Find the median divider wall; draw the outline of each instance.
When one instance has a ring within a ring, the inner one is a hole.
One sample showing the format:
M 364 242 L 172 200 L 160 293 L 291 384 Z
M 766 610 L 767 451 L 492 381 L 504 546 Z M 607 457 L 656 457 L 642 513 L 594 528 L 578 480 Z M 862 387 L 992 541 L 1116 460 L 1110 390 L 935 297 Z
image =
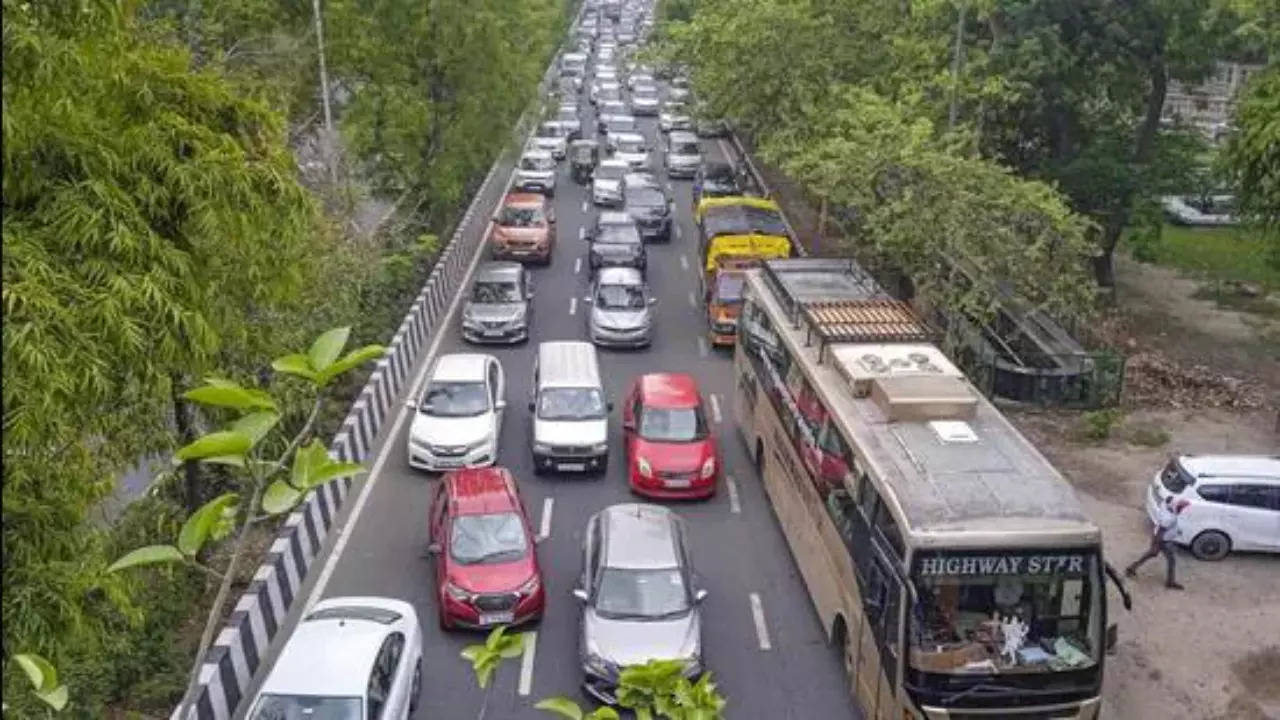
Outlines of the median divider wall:
M 352 478 L 343 478 L 312 491 L 286 519 L 248 586 L 204 657 L 198 671 L 200 687 L 185 720 L 231 720 L 250 689 L 273 640 L 278 636 L 294 603 L 300 601 L 300 589 L 353 485 Z M 364 463 L 403 392 L 423 351 L 443 323 L 453 297 L 459 292 L 486 235 L 488 213 L 507 191 L 516 158 L 508 147 L 494 162 L 402 322 L 341 425 L 330 446 L 330 454 L 337 459 Z M 563 46 L 554 56 L 541 81 L 536 98 L 517 123 L 512 137 L 517 153 L 539 118 L 542 103 L 556 69 Z M 176 708 L 170 720 L 180 720 Z

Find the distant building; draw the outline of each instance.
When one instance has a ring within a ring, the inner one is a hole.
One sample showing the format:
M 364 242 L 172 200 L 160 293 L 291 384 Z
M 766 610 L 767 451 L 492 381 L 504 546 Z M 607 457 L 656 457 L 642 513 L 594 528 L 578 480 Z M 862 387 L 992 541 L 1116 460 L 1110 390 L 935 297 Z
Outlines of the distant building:
M 1199 129 L 1212 139 L 1217 139 L 1226 129 L 1231 120 L 1237 95 L 1252 74 L 1261 70 L 1264 66 L 1231 62 L 1217 62 L 1211 75 L 1199 84 L 1192 85 L 1170 80 L 1161 119 L 1167 122 L 1188 125 Z

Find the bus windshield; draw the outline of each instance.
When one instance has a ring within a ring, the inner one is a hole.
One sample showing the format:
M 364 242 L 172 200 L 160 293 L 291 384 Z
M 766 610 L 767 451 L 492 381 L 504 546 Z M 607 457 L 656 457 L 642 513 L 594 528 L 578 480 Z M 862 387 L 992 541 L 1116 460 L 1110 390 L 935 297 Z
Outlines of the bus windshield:
M 910 615 L 910 666 L 919 671 L 949 674 L 1026 674 L 1085 669 L 1099 664 L 1102 647 L 1102 601 L 1103 583 L 1097 553 L 1079 550 L 1055 552 L 1006 552 L 924 553 L 916 560 L 913 580 L 920 600 Z

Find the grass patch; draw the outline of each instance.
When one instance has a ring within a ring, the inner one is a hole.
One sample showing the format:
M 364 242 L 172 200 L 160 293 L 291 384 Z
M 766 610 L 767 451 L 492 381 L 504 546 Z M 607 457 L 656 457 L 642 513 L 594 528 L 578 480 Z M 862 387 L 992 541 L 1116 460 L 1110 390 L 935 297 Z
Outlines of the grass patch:
M 1280 290 L 1280 266 L 1268 263 L 1268 247 L 1261 234 L 1242 228 L 1195 228 L 1164 224 L 1158 241 L 1143 243 L 1139 238 L 1128 238 L 1126 244 L 1142 259 L 1173 268 L 1207 280 L 1234 280 L 1256 285 L 1264 292 Z
M 1085 412 L 1081 414 L 1072 430 L 1072 435 L 1075 440 L 1083 442 L 1100 442 L 1107 439 L 1115 428 L 1123 419 L 1122 413 L 1114 407 L 1100 410 Z
M 1132 444 L 1147 447 L 1159 447 L 1168 443 L 1171 438 L 1170 434 L 1162 428 L 1148 423 L 1135 423 L 1126 429 L 1127 440 Z

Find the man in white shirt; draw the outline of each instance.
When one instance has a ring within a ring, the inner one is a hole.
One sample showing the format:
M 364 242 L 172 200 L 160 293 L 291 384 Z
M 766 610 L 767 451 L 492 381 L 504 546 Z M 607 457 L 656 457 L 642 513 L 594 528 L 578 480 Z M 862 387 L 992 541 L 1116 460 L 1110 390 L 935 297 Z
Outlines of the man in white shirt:
M 1185 506 L 1185 502 L 1175 502 L 1176 498 L 1171 495 L 1166 497 L 1163 505 L 1159 507 L 1154 530 L 1149 548 L 1146 552 L 1126 568 L 1125 573 L 1129 578 L 1135 576 L 1138 567 L 1162 552 L 1166 559 L 1166 588 L 1181 590 L 1185 589 L 1175 579 L 1175 550 L 1173 542 L 1178 533 L 1178 516 Z

